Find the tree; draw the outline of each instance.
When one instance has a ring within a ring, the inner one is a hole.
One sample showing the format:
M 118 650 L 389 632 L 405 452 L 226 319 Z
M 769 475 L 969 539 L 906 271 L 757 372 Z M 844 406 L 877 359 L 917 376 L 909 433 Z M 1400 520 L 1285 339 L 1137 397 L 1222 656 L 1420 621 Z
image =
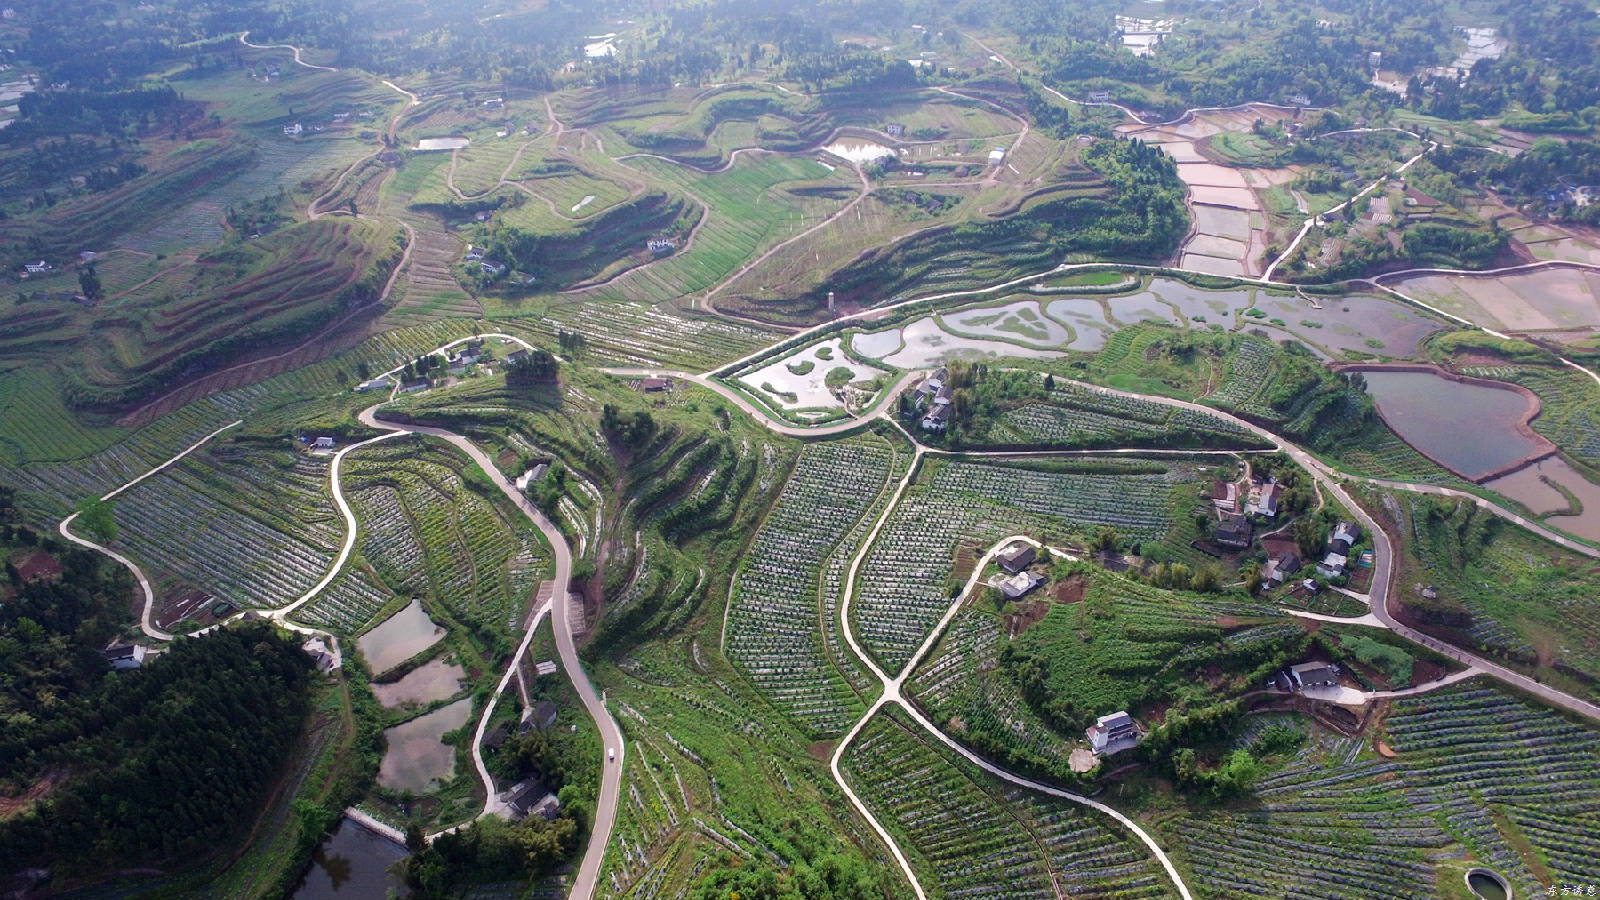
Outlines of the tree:
M 1307 516 L 1296 520 L 1291 527 L 1291 534 L 1303 559 L 1315 559 L 1319 557 L 1323 545 L 1322 530 L 1314 517 Z
M 1107 553 L 1115 553 L 1120 545 L 1120 538 L 1115 529 L 1110 527 L 1102 527 L 1097 534 L 1092 543 L 1092 550 Z
M 84 296 L 91 301 L 99 301 L 103 295 L 103 286 L 98 276 L 95 264 L 91 262 L 79 269 L 78 273 L 80 288 Z
M 530 350 L 527 357 L 510 364 L 506 371 L 507 386 L 519 387 L 550 384 L 559 382 L 559 365 L 554 356 L 547 351 L 539 348 Z
M 109 543 L 117 540 L 118 528 L 114 515 L 114 505 L 109 501 L 92 497 L 81 502 L 78 507 L 78 522 L 90 536 L 102 543 Z

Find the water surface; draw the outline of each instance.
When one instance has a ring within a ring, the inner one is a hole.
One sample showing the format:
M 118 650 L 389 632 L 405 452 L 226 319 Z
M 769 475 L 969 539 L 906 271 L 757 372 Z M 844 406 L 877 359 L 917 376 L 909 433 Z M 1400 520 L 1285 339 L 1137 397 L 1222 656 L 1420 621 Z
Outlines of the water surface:
M 291 896 L 291 900 L 332 900 L 337 897 L 355 900 L 376 900 L 391 896 L 406 900 L 412 896 L 398 870 L 390 871 L 395 864 L 409 855 L 403 847 L 348 819 L 342 819 L 333 833 L 323 841 L 313 853 L 311 865 Z
M 1430 372 L 1368 370 L 1361 372 L 1384 420 L 1400 436 L 1430 458 L 1465 477 L 1474 478 L 1517 461 L 1544 447 L 1517 429 L 1530 410 L 1530 401 L 1515 391 L 1480 384 L 1455 382 Z
M 381 673 L 414 656 L 443 638 L 446 632 L 429 618 L 418 599 L 413 599 L 409 605 L 388 618 L 358 639 L 358 647 L 374 673 Z

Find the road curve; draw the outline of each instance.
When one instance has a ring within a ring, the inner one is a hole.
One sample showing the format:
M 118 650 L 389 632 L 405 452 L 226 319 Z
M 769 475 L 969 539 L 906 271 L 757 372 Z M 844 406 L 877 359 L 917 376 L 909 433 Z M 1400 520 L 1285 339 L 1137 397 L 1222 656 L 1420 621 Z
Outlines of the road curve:
M 666 369 L 626 368 L 601 368 L 602 373 L 620 377 L 653 377 L 685 380 L 712 391 L 733 403 L 770 431 L 791 437 L 808 438 L 834 436 L 850 432 L 866 426 L 885 413 L 914 376 L 914 372 L 904 373 L 886 389 L 883 395 L 872 407 L 855 417 L 823 425 L 809 426 L 794 425 L 776 420 L 771 412 L 763 409 L 741 393 L 711 376 Z
M 551 521 L 499 471 L 488 455 L 463 436 L 442 428 L 388 422 L 378 418 L 376 405 L 361 412 L 358 419 L 368 426 L 391 432 L 420 434 L 441 438 L 463 451 L 544 536 L 555 558 L 554 587 L 551 612 L 558 653 L 569 678 L 607 747 L 616 751 L 616 760 L 603 762 L 601 784 L 590 838 L 569 895 L 576 900 L 592 899 L 607 844 L 614 826 L 622 772 L 625 762 L 625 746 L 621 731 L 583 670 L 571 628 L 567 600 L 572 569 L 572 556 L 563 536 Z M 495 699 L 503 692 L 533 633 L 530 627 L 493 695 Z M 488 802 L 494 802 L 491 783 Z M 482 721 L 477 737 L 482 737 Z M 481 778 L 488 774 L 480 769 Z
M 246 30 L 239 35 L 240 42 L 249 48 L 266 50 L 271 49 L 286 49 L 292 51 L 293 59 L 296 64 L 309 69 L 325 71 L 338 71 L 337 68 L 312 64 L 304 61 L 301 56 L 301 48 L 287 44 L 260 45 L 251 43 L 246 39 L 250 31 Z
M 154 592 L 148 580 L 140 568 L 126 557 L 102 545 L 77 536 L 70 531 L 70 524 L 78 517 L 76 511 L 61 521 L 58 526 L 59 533 L 68 541 L 104 554 L 130 570 L 135 577 L 144 597 L 140 622 L 141 630 L 148 636 L 156 640 L 171 641 L 175 635 L 155 627 L 153 619 Z M 106 493 L 100 499 L 107 502 L 124 491 L 173 465 L 223 432 L 242 424 L 242 418 L 223 426 L 208 434 L 167 460 Z

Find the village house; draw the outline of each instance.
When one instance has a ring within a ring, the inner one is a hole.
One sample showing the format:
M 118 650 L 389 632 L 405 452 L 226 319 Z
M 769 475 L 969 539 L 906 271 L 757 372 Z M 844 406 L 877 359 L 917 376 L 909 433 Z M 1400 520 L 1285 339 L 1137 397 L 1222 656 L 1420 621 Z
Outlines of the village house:
M 947 428 L 950 416 L 951 408 L 948 404 L 940 404 L 936 403 L 921 420 L 921 427 L 923 431 L 942 432 Z
M 319 672 L 328 673 L 340 668 L 340 660 L 338 655 L 328 647 L 321 637 L 313 637 L 302 643 L 302 649 L 312 660 Z
M 1137 724 L 1125 710 L 1098 717 L 1096 724 L 1087 729 L 1086 734 L 1093 750 L 1098 755 L 1110 755 L 1135 746 L 1140 736 Z
M 482 101 L 480 105 L 484 109 L 499 109 L 503 107 L 504 101 L 502 97 L 496 97 Z
M 1003 595 L 1009 600 L 1014 600 L 1022 598 L 1045 582 L 1043 577 L 1032 572 L 1023 570 L 1000 582 L 1000 588 Z
M 1109 92 L 1104 90 L 1097 90 L 1088 92 L 1087 102 L 1091 104 L 1103 104 L 1109 102 Z
M 485 259 L 480 262 L 480 268 L 484 273 L 492 278 L 498 277 L 504 273 L 507 267 L 503 264 L 496 261 Z
M 482 248 L 469 244 L 466 250 L 464 258 L 466 262 L 482 261 L 486 255 Z
M 1259 490 L 1253 510 L 1254 514 L 1267 518 L 1275 518 L 1277 514 L 1279 498 L 1281 493 L 1280 485 L 1274 483 L 1268 483 Z
M 29 274 L 41 274 L 54 270 L 53 265 L 42 259 L 40 260 L 26 263 L 24 267 L 25 271 Z
M 148 653 L 148 648 L 143 645 L 133 644 L 118 644 L 106 649 L 102 654 L 113 670 L 120 671 L 139 668 L 143 663 Z
M 1000 165 L 1004 163 L 1007 151 L 1006 148 L 994 148 L 989 153 L 987 159 L 988 164 L 996 166 Z
M 1037 555 L 1035 548 L 1027 544 L 1017 543 L 997 554 L 996 561 L 1000 568 L 1011 574 L 1019 573 L 1033 563 Z
M 1316 571 L 1319 576 L 1328 579 L 1336 578 L 1344 575 L 1348 564 L 1348 558 L 1344 555 L 1334 552 L 1329 552 L 1317 566 Z
M 647 393 L 654 393 L 667 391 L 670 387 L 670 382 L 668 379 L 655 377 L 646 377 L 636 382 L 637 390 Z
M 896 122 L 890 122 L 885 125 L 884 130 L 887 135 L 894 138 L 901 138 L 905 133 L 905 124 Z
M 1335 526 L 1329 541 L 1329 549 L 1335 553 L 1342 555 L 1347 555 L 1354 544 L 1360 540 L 1361 532 L 1360 526 L 1352 522 L 1340 522 Z
M 506 364 L 515 364 L 523 362 L 529 359 L 529 352 L 525 349 L 520 349 L 506 356 Z
M 1220 523 L 1216 526 L 1215 537 L 1216 543 L 1224 547 L 1236 549 L 1244 549 L 1249 547 L 1252 537 L 1252 527 L 1249 520 L 1243 516 L 1236 515 L 1225 515 Z
M 674 241 L 664 238 L 652 238 L 647 241 L 647 249 L 654 254 L 660 254 L 669 253 L 676 249 L 676 245 Z
M 284 135 L 289 136 L 300 136 L 304 130 L 302 124 L 297 122 L 290 125 L 284 126 L 282 130 Z
M 948 377 L 948 370 L 942 367 L 926 377 L 918 386 L 913 393 L 912 400 L 914 407 L 919 409 L 938 395 L 943 390 L 945 381 Z
M 1332 686 L 1338 684 L 1338 668 L 1330 663 L 1309 662 L 1290 666 L 1289 677 L 1293 690 L 1302 691 L 1310 687 Z
M 514 821 L 519 821 L 530 815 L 537 815 L 546 819 L 553 819 L 559 809 L 559 800 L 547 788 L 539 776 L 533 775 L 518 782 L 501 794 L 500 799 L 505 805 L 509 817 Z
M 535 666 L 535 675 L 541 677 L 555 675 L 558 669 L 556 661 L 547 659 L 539 662 Z M 548 468 L 548 464 L 542 463 L 534 467 L 534 471 L 538 473 L 541 467 Z
M 391 382 L 385 377 L 378 377 L 360 383 L 357 388 L 357 392 L 365 392 L 371 390 L 388 387 Z
M 1283 584 L 1290 576 L 1299 571 L 1303 564 L 1297 553 L 1289 551 L 1269 562 L 1264 572 L 1266 579 L 1271 585 L 1276 586 Z
M 319 436 L 311 443 L 314 450 L 330 450 L 334 448 L 336 443 L 334 438 L 330 436 Z
M 1236 510 L 1238 492 L 1237 485 L 1231 482 L 1216 481 L 1213 485 L 1211 497 L 1213 504 L 1219 511 L 1231 513 Z

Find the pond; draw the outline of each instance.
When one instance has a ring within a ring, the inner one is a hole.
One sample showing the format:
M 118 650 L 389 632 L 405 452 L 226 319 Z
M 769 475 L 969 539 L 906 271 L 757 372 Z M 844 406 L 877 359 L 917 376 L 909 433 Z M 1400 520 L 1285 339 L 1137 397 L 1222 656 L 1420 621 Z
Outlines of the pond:
M 1480 868 L 1471 870 L 1466 875 L 1467 884 L 1474 894 L 1483 900 L 1510 900 L 1511 894 L 1509 886 L 1501 876 L 1489 870 Z
M 382 787 L 395 791 L 409 791 L 420 794 L 434 789 L 439 782 L 450 777 L 454 773 L 456 752 L 455 747 L 442 743 L 442 735 L 463 726 L 471 716 L 472 702 L 470 696 L 384 731 L 388 746 L 380 767 L 377 780 Z
M 416 149 L 422 151 L 456 150 L 466 148 L 470 143 L 470 139 L 463 137 L 452 136 L 448 137 L 424 138 L 419 140 Z
M 409 704 L 424 705 L 449 698 L 461 690 L 466 672 L 460 665 L 449 663 L 439 659 L 434 659 L 412 671 L 393 683 L 372 685 L 372 689 L 380 704 L 388 708 L 393 708 Z
M 346 818 L 341 820 L 335 831 L 322 842 L 313 853 L 311 865 L 291 895 L 291 900 L 333 900 L 340 897 L 355 900 L 390 897 L 406 900 L 413 895 L 394 866 L 409 855 L 403 847 Z
M 1361 373 L 1384 421 L 1404 440 L 1435 461 L 1468 479 L 1475 479 L 1549 448 L 1530 434 L 1524 424 L 1537 408 L 1537 402 L 1513 390 L 1484 384 L 1454 381 L 1430 371 L 1366 370 Z
M 894 151 L 882 145 L 859 139 L 842 139 L 822 148 L 827 152 L 858 165 L 865 165 L 879 158 L 895 156 Z
M 374 674 L 379 674 L 407 660 L 441 640 L 447 632 L 429 618 L 418 599 L 413 599 L 409 605 L 388 618 L 358 639 L 357 644 Z

